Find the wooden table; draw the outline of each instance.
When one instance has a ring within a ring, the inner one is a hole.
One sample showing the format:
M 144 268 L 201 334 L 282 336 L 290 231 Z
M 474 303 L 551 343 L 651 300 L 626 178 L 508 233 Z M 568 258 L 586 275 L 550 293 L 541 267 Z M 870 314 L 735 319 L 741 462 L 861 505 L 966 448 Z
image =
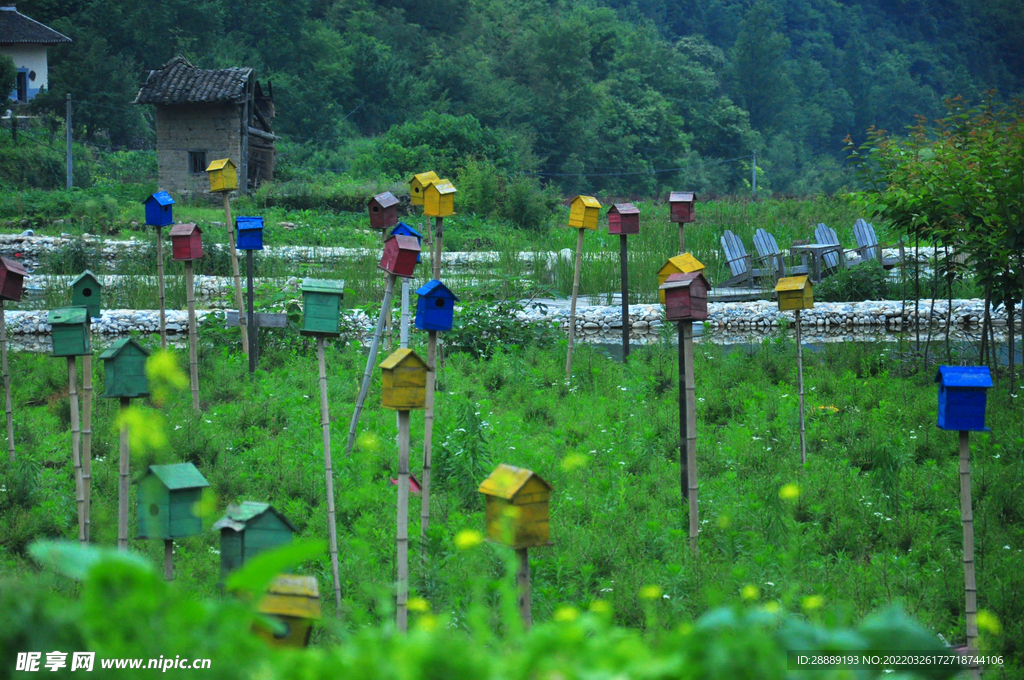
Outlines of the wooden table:
M 833 252 L 838 253 L 840 269 L 846 269 L 846 261 L 844 248 L 840 245 L 807 244 L 805 245 L 795 245 L 790 247 L 790 253 L 794 256 L 799 255 L 801 259 L 801 263 L 806 266 L 808 253 L 813 257 L 812 282 L 821 282 L 822 262 L 826 253 Z

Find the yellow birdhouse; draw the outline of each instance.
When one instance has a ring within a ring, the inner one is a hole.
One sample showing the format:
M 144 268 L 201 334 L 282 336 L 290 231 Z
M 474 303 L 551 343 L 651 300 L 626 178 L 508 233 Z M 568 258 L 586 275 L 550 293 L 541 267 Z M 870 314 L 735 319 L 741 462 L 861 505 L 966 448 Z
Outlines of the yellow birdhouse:
M 209 179 L 211 192 L 226 192 L 238 189 L 238 184 L 236 168 L 235 164 L 229 159 L 221 159 L 212 161 L 206 169 Z
M 572 200 L 570 207 L 569 227 L 584 228 L 593 230 L 597 229 L 598 220 L 601 204 L 593 197 L 579 195 Z
M 447 179 L 438 179 L 424 189 L 424 214 L 428 216 L 445 217 L 454 214 L 454 196 L 457 191 L 453 184 Z
M 274 618 L 281 624 L 278 630 L 271 630 L 259 623 L 254 624 L 254 632 L 273 646 L 300 648 L 308 646 L 313 622 L 321 618 L 321 610 L 317 579 L 311 576 L 282 575 L 276 578 L 259 604 L 258 611 Z
M 779 311 L 806 309 L 812 309 L 814 303 L 812 286 L 807 276 L 797 276 L 780 278 L 774 290 L 778 295 Z
M 396 351 L 380 364 L 382 371 L 382 404 L 384 408 L 395 410 L 414 410 L 425 409 L 426 393 L 427 365 L 413 350 L 403 348 Z
M 410 191 L 410 201 L 412 205 L 424 205 L 425 190 L 431 184 L 440 179 L 434 171 L 429 171 L 414 175 L 409 181 Z
M 517 549 L 541 546 L 550 544 L 549 531 L 549 502 L 552 486 L 532 471 L 504 464 L 500 464 L 478 489 L 485 497 L 485 513 L 486 533 L 489 540 Z
M 687 252 L 669 259 L 658 272 L 657 276 L 658 280 L 659 288 L 667 281 L 668 277 L 676 273 L 694 273 L 698 272 L 703 273 L 705 267 L 692 255 Z M 659 301 L 665 305 L 665 291 L 659 289 Z

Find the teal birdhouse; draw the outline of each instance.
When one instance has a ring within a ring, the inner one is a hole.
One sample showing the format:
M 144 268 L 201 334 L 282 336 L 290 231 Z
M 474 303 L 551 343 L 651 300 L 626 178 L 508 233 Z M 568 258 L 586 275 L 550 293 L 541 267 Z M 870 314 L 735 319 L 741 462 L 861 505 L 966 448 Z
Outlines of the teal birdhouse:
M 104 398 L 135 398 L 148 396 L 148 380 L 145 368 L 149 352 L 133 338 L 124 338 L 117 341 L 99 357 L 103 360 L 105 389 Z
M 91 271 L 86 270 L 71 282 L 72 294 L 72 306 L 86 308 L 88 318 L 99 317 L 102 310 L 101 299 L 103 286 Z
M 91 353 L 87 313 L 85 307 L 68 307 L 48 311 L 48 321 L 52 329 L 53 356 L 83 356 Z
M 194 535 L 202 532 L 202 520 L 196 513 L 196 507 L 201 499 L 201 493 L 209 484 L 195 466 L 190 463 L 151 465 L 138 481 L 138 537 L 152 539 L 176 539 Z
M 303 318 L 300 333 L 306 335 L 340 335 L 340 307 L 344 292 L 344 281 L 332 280 L 304 279 L 302 284 L 303 300 Z
M 213 530 L 220 532 L 221 579 L 226 578 L 227 574 L 243 565 L 246 561 L 265 551 L 290 543 L 297 529 L 288 519 L 269 504 L 247 501 L 239 505 L 230 505 L 224 516 L 213 525 Z

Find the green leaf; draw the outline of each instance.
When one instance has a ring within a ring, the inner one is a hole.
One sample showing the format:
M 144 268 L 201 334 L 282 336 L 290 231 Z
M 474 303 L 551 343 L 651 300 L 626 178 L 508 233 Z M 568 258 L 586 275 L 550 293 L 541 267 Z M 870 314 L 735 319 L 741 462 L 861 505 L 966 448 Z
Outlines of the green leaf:
M 95 565 L 101 562 L 119 562 L 151 571 L 153 567 L 142 556 L 136 553 L 120 551 L 110 548 L 102 548 L 65 541 L 46 541 L 33 542 L 28 549 L 30 555 L 43 566 L 76 580 L 84 579 Z
M 265 552 L 246 562 L 244 566 L 230 575 L 225 584 L 226 591 L 256 594 L 265 592 L 270 583 L 279 575 L 300 564 L 320 557 L 326 549 L 326 542 L 321 540 L 299 541 Z

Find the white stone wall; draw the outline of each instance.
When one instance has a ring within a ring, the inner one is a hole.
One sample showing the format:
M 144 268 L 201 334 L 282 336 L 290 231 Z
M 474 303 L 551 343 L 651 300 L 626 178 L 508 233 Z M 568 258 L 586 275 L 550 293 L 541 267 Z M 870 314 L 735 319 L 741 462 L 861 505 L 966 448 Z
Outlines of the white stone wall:
M 240 121 L 238 106 L 231 104 L 205 104 L 203 105 L 157 106 L 156 125 L 159 174 L 159 189 L 174 192 L 209 192 L 209 181 L 206 172 L 190 174 L 189 151 L 206 151 L 206 163 L 217 159 L 229 158 L 238 166 L 241 152 Z
M 47 47 L 43 45 L 25 44 L 18 45 L 6 45 L 0 46 L 0 53 L 11 57 L 19 71 L 35 72 L 35 80 L 28 79 L 28 99 L 32 98 L 42 89 L 48 87 L 48 74 Z M 9 95 L 12 100 L 17 100 L 17 88 Z

